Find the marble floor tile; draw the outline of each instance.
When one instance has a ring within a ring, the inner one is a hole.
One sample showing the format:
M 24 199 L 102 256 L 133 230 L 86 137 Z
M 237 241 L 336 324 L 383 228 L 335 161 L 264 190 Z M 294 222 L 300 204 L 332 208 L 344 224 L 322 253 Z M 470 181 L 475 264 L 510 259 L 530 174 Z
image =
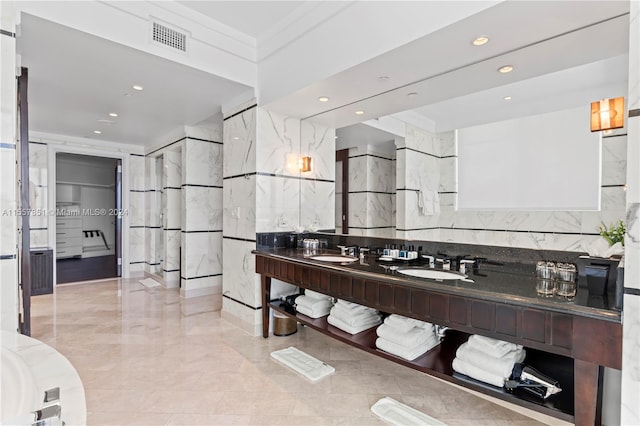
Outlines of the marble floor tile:
M 372 404 L 384 396 L 389 396 L 441 420 L 449 425 L 533 425 L 539 422 L 518 412 L 519 407 L 499 405 L 444 382 L 359 350 L 301 326 L 296 334 L 286 337 L 264 338 L 251 336 L 222 319 L 220 312 L 220 294 L 188 299 L 180 298 L 178 289 L 146 288 L 133 279 L 104 281 L 58 287 L 53 295 L 32 297 L 32 336 L 54 347 L 67 357 L 77 370 L 85 386 L 89 425 L 380 425 L 385 424 L 369 411 Z M 331 376 L 314 384 L 270 359 L 270 351 L 294 346 L 334 366 L 337 371 Z M 544 421 L 560 425 L 555 419 L 540 417 Z

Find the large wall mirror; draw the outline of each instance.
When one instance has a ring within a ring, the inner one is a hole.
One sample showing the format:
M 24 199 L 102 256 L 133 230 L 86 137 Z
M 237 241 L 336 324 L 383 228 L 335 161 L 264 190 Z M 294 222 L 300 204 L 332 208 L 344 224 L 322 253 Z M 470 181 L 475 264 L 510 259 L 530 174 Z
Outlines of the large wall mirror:
M 423 239 L 483 242 L 476 236 L 465 238 L 471 231 L 515 231 L 533 234 L 597 235 L 597 225 L 624 217 L 624 199 L 626 140 L 624 129 L 608 134 L 589 132 L 590 103 L 598 99 L 626 96 L 628 81 L 628 12 L 616 10 L 604 14 L 596 23 L 542 38 L 517 48 L 419 79 L 413 83 L 320 112 L 303 120 L 301 140 L 309 139 L 304 130 L 321 127 L 335 128 L 335 155 L 334 223 L 320 227 L 354 235 Z M 501 73 L 497 70 L 506 63 L 513 66 L 512 73 Z M 428 62 L 429 52 L 422 51 L 423 60 Z M 300 224 L 305 226 L 307 220 L 301 215 Z M 602 37 L 610 41 L 605 44 L 598 42 Z M 596 9 L 590 19 L 598 20 Z M 431 57 L 436 61 L 442 50 Z

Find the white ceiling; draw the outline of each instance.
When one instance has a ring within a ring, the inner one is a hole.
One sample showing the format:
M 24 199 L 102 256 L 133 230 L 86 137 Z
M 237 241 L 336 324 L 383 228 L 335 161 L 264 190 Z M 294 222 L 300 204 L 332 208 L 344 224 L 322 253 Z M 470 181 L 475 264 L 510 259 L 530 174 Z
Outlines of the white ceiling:
M 221 22 L 242 32 L 256 39 L 260 38 L 304 3 L 303 1 L 237 1 L 178 1 L 178 3 L 195 10 L 211 18 Z
M 246 91 L 249 87 L 204 72 L 42 19 L 23 14 L 21 32 L 17 42 L 23 66 L 29 68 L 29 126 L 32 131 L 140 145 L 151 147 L 167 142 L 166 137 L 180 127 L 194 125 L 219 113 L 222 103 Z M 133 84 L 141 85 L 145 90 L 137 91 L 132 89 Z M 109 112 L 120 114 L 117 118 L 108 117 Z M 111 124 L 97 120 L 112 120 Z M 93 130 L 100 130 L 102 134 L 95 134 Z
M 628 53 L 628 15 L 629 3 L 625 1 L 506 1 L 403 46 L 303 89 L 273 103 L 270 108 L 286 114 L 296 112 L 318 123 L 333 127 L 339 127 L 480 92 L 493 97 L 487 90 L 554 73 L 559 79 L 548 78 L 545 82 L 557 92 L 565 91 L 563 74 L 557 72 Z M 443 103 L 439 112 L 447 117 L 462 116 L 454 103 Z M 528 90 L 526 83 L 522 88 L 520 102 L 527 96 L 535 97 L 538 93 L 535 83 Z M 471 40 L 480 35 L 490 36 L 490 43 L 480 47 L 473 46 Z M 499 74 L 496 69 L 505 64 L 515 65 L 515 70 L 509 74 Z M 476 96 L 470 110 L 483 108 L 487 104 L 481 96 Z M 491 118 L 491 111 L 485 111 L 487 120 L 500 119 L 499 114 Z M 330 97 L 330 102 L 321 103 L 316 100 L 322 96 Z M 603 77 L 600 73 L 588 79 L 601 82 Z M 600 72 L 600 68 L 595 66 L 581 70 Z M 356 110 L 364 110 L 365 114 L 358 116 L 353 115 Z M 448 126 L 458 126 L 457 122 L 449 121 Z M 380 76 L 389 77 L 384 81 L 379 81 Z M 418 95 L 408 97 L 413 91 Z
M 377 152 L 390 154 L 395 152 L 395 140 L 396 136 L 388 132 L 360 123 L 341 128 L 336 130 L 336 150 L 359 147 L 363 148 L 368 145 L 373 147 Z
M 270 109 L 299 117 L 311 117 L 314 121 L 334 127 L 340 127 L 413 108 L 435 121 L 438 131 L 502 119 L 507 114 L 529 115 L 553 98 L 559 104 L 602 98 L 598 93 L 626 93 L 626 56 L 628 49 L 628 1 L 506 1 L 443 29 L 321 81 L 266 106 Z M 182 126 L 193 125 L 218 113 L 222 104 L 250 89 L 243 85 L 25 14 L 18 43 L 23 65 L 30 69 L 30 128 L 35 131 L 142 145 L 152 147 L 166 140 L 166 134 Z M 179 3 L 256 38 L 275 30 L 306 3 L 301 1 L 181 1 Z M 479 48 L 472 46 L 470 40 L 482 34 L 491 36 L 491 42 Z M 495 70 L 506 62 L 517 66 L 513 73 L 501 76 Z M 97 121 L 107 119 L 109 111 L 120 113 L 111 126 Z M 507 106 L 502 99 L 506 89 L 513 98 Z M 134 83 L 146 87 L 141 93 L 130 89 Z M 330 96 L 330 103 L 318 103 L 318 96 Z M 353 116 L 356 109 L 366 110 L 363 116 Z M 390 79 L 381 82 L 377 77 L 385 75 Z M 97 129 L 104 131 L 100 136 L 92 133 Z M 408 97 L 409 92 L 417 92 L 418 96 Z

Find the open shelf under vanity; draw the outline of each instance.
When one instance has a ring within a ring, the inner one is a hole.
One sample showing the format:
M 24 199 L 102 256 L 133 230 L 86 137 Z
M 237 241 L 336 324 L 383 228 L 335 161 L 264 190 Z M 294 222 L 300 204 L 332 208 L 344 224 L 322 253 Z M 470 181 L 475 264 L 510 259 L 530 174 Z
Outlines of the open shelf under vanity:
M 273 310 L 293 318 L 298 322 L 312 329 L 367 352 L 413 369 L 514 404 L 571 422 L 574 421 L 574 364 L 571 358 L 530 348 L 525 348 L 527 353 L 526 364 L 560 381 L 562 392 L 543 400 L 519 389 L 509 392 L 503 388 L 498 388 L 456 373 L 452 368 L 452 363 L 459 346 L 468 340 L 469 333 L 449 329 L 440 344 L 415 360 L 409 361 L 378 349 L 375 344 L 377 336 L 375 327 L 353 335 L 343 331 L 329 324 L 326 316 L 315 319 L 294 311 L 280 302 L 276 301 L 269 304 Z

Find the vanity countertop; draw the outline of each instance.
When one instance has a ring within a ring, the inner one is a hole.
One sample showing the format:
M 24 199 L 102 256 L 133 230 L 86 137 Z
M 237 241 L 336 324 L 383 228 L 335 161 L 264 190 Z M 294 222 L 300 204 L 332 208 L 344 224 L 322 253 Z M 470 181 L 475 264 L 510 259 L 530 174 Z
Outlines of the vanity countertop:
M 530 265 L 517 264 L 487 265 L 481 264 L 476 274 L 470 270 L 466 273 L 472 282 L 461 280 L 450 280 L 438 281 L 430 279 L 416 278 L 401 274 L 389 268 L 391 266 L 428 268 L 428 261 L 424 259 L 388 262 L 379 260 L 376 255 L 367 255 L 364 259 L 348 263 L 336 263 L 314 260 L 302 249 L 271 248 L 267 249 L 260 248 L 252 253 L 260 255 L 343 272 L 348 272 L 360 277 L 394 283 L 455 295 L 465 296 L 490 301 L 530 307 L 537 307 L 557 312 L 588 317 L 621 323 L 621 312 L 613 309 L 614 301 L 606 296 L 590 296 L 585 289 L 578 287 L 575 299 L 568 301 L 557 296 L 545 297 L 537 295 L 535 271 Z M 331 250 L 318 250 L 313 254 L 337 254 Z

